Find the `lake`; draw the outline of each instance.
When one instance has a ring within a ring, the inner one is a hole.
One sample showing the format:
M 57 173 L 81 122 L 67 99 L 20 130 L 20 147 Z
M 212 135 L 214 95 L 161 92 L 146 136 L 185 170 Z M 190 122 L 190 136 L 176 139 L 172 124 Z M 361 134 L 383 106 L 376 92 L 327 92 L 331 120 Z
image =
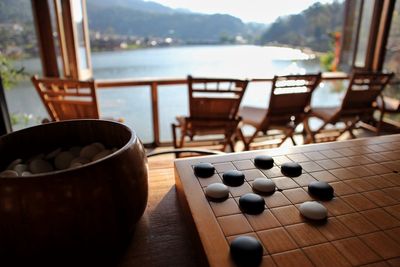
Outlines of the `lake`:
M 238 46 L 228 45 L 224 46 L 195 46 L 152 48 L 124 51 L 100 52 L 92 53 L 92 62 L 95 79 L 107 79 L 149 77 L 168 77 L 183 78 L 190 74 L 194 76 L 211 77 L 258 78 L 271 77 L 276 74 L 301 74 L 322 71 L 318 59 L 297 49 L 278 47 L 265 47 L 249 45 Z M 127 125 L 134 129 L 144 142 L 149 142 L 153 141 L 152 130 L 151 105 L 150 91 L 148 87 L 134 87 L 130 88 L 119 88 L 99 90 L 98 95 L 101 116 L 118 118 L 123 117 Z M 18 129 L 39 123 L 40 119 L 48 116 L 32 84 L 28 80 L 20 83 L 14 88 L 6 92 L 7 101 L 10 112 L 16 114 L 23 114 L 13 129 Z M 186 86 L 165 86 L 159 88 L 159 105 L 161 142 L 171 140 L 171 129 L 170 125 L 174 120 L 175 116 L 188 114 L 188 98 Z M 263 107 L 267 107 L 270 91 L 270 83 L 251 83 L 244 97 L 242 104 Z M 312 105 L 325 106 L 339 105 L 342 93 L 332 84 L 321 83 L 320 87 L 313 93 Z M 32 74 L 41 74 L 41 67 L 39 58 L 16 62 L 16 66 L 24 66 L 26 71 Z

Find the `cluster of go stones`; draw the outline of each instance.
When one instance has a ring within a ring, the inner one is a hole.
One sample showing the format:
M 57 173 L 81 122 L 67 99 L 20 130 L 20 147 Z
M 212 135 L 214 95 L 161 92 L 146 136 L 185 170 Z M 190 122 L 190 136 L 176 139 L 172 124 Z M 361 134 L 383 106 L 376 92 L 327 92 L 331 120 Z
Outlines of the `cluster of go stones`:
M 261 195 L 267 195 L 272 194 L 276 191 L 276 186 L 273 180 L 264 177 L 253 180 L 252 186 L 254 193 L 249 193 L 242 195 L 239 199 L 239 206 L 243 213 L 254 215 L 261 214 L 265 208 L 265 200 Z M 233 240 L 230 247 L 232 257 L 236 263 L 240 265 L 244 264 L 251 266 L 260 264 L 262 257 L 262 246 L 257 239 L 249 236 L 239 236 Z M 241 186 L 245 180 L 245 175 L 240 171 L 232 170 L 223 173 L 222 179 L 224 183 L 212 183 L 205 188 L 206 197 L 211 201 L 216 201 L 218 202 L 226 200 L 229 196 L 229 186 L 234 187 Z M 313 221 L 318 221 L 325 220 L 328 214 L 327 209 L 320 202 L 314 201 L 306 201 L 300 205 L 299 209 L 301 214 L 306 218 Z M 323 201 L 331 200 L 334 196 L 334 190 L 328 183 L 320 181 L 313 181 L 308 186 L 308 193 L 315 198 Z M 299 177 L 302 173 L 302 169 L 301 165 L 295 162 L 289 162 L 281 165 L 281 171 L 285 176 L 292 177 Z M 194 173 L 197 177 L 206 178 L 213 176 L 215 172 L 214 166 L 209 163 L 199 163 L 194 166 Z M 269 169 L 273 167 L 274 163 L 273 158 L 267 155 L 261 155 L 254 158 L 254 163 L 257 168 L 264 169 Z
M 21 159 L 16 159 L 12 162 L 9 165 L 6 169 L 0 173 L 0 177 L 21 177 L 61 170 L 76 168 L 103 158 L 117 151 L 117 148 L 108 149 L 101 143 L 97 142 L 83 147 L 78 146 L 74 146 L 64 150 L 60 148 L 54 150 L 47 154 L 39 154 L 25 161 Z

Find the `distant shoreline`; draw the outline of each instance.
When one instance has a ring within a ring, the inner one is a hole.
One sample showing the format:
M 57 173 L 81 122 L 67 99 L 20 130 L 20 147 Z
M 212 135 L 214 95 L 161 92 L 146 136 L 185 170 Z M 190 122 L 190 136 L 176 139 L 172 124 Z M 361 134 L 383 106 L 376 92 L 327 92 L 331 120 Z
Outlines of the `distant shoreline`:
M 268 43 L 262 46 L 277 47 L 281 47 L 286 48 L 297 49 L 308 55 L 312 56 L 319 57 L 323 55 L 329 51 L 323 52 L 315 51 L 312 49 L 308 47 L 305 47 L 295 46 L 287 44 L 272 43 Z
M 327 52 L 321 52 L 315 51 L 308 47 L 302 47 L 286 44 L 268 43 L 263 45 L 255 44 L 243 44 L 215 43 L 191 43 L 189 44 L 166 45 L 162 46 L 141 46 L 133 48 L 121 49 L 110 49 L 92 50 L 93 53 L 104 52 L 108 52 L 119 51 L 117 52 L 126 51 L 131 51 L 144 49 L 163 48 L 183 47 L 198 46 L 242 46 L 249 45 L 261 47 L 268 47 L 289 48 L 299 50 L 305 54 L 306 54 L 313 57 L 319 57 L 325 54 Z
M 217 44 L 205 43 L 192 43 L 190 44 L 164 45 L 162 46 L 139 46 L 130 48 L 122 49 L 93 49 L 91 46 L 91 53 L 112 52 L 134 51 L 137 50 L 144 50 L 156 48 L 171 48 L 180 47 L 203 46 L 243 46 L 248 45 L 262 47 L 268 47 L 287 48 L 299 50 L 303 53 L 308 55 L 314 58 L 318 58 L 325 54 L 325 52 L 321 52 L 315 51 L 310 48 L 306 47 L 301 47 L 285 44 L 272 43 L 268 43 L 263 45 L 255 44 L 235 44 L 221 43 Z M 38 53 L 37 55 L 23 55 L 17 58 L 11 57 L 11 61 L 16 61 L 32 59 L 40 57 Z

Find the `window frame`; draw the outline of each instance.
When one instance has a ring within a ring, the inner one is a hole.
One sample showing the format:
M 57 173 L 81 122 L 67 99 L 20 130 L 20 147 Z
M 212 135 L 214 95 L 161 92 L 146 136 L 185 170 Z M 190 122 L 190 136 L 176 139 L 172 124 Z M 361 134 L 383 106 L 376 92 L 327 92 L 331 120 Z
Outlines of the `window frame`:
M 396 0 L 375 0 L 370 25 L 368 30 L 368 36 L 367 40 L 366 53 L 363 66 L 356 66 L 357 53 L 359 48 L 360 42 L 361 23 L 363 16 L 364 5 L 366 0 L 346 0 L 345 4 L 343 32 L 342 36 L 340 64 L 341 64 L 342 68 L 352 71 L 378 71 L 382 70 L 385 56 L 387 40 L 389 35 L 392 18 Z M 355 36 L 354 44 L 350 47 L 345 45 Z M 357 12 L 358 16 L 356 22 L 354 22 L 355 12 Z M 358 6 L 353 7 L 352 5 L 357 5 L 357 3 L 362 3 Z M 350 23 L 354 23 L 353 27 Z M 352 58 L 347 57 L 345 56 L 348 55 Z M 351 61 L 351 65 L 347 64 Z M 353 34 L 355 30 L 355 35 Z

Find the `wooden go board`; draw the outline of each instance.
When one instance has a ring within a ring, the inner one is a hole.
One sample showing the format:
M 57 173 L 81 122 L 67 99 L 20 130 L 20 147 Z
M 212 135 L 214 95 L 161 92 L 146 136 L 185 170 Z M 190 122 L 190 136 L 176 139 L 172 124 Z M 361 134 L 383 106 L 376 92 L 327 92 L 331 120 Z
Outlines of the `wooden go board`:
M 255 237 L 262 244 L 264 253 L 261 266 L 358 266 L 372 264 L 376 266 L 400 266 L 400 135 L 392 135 L 338 142 L 228 154 L 226 155 L 175 160 L 176 187 L 185 211 L 191 218 L 210 266 L 235 266 L 230 254 L 229 245 L 234 238 L 242 235 Z M 304 218 L 300 213 L 298 208 L 301 203 L 314 199 L 307 193 L 307 187 L 310 181 L 327 181 L 334 189 L 334 198 L 329 201 L 319 201 L 328 209 L 328 219 L 322 223 L 316 223 Z M 266 204 L 264 212 L 258 215 L 249 215 L 241 212 L 237 201 L 241 195 L 252 192 L 252 181 L 259 177 L 271 178 L 276 184 L 277 188 L 274 194 L 264 197 Z M 205 187 L 211 183 L 222 182 L 222 174 L 230 170 L 241 170 L 245 175 L 245 183 L 238 187 L 229 187 L 230 193 L 229 198 L 222 202 L 209 201 L 204 194 Z M 303 168 L 301 176 L 293 178 L 285 177 L 280 170 L 280 164 L 290 161 L 298 162 Z M 201 162 L 209 162 L 217 169 L 211 178 L 198 178 L 194 175 L 193 166 Z M 253 161 L 256 155 L 271 155 L 274 159 L 274 165 L 271 169 L 263 170 L 255 167 Z

